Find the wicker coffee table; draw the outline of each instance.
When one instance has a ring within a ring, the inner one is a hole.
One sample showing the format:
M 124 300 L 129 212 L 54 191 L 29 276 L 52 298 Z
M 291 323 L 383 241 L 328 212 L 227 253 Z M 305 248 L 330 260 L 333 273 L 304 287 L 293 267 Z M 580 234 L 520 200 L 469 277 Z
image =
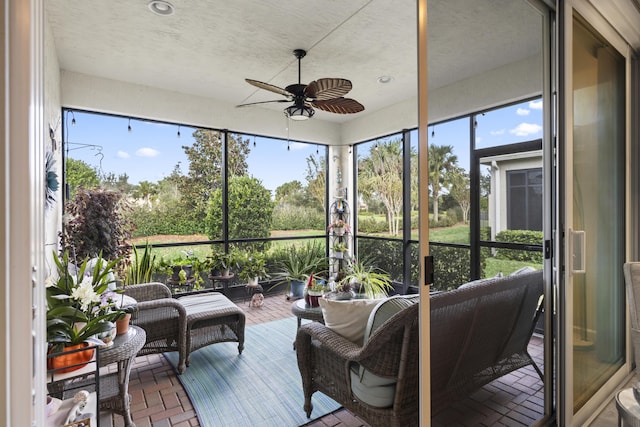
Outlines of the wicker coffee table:
M 297 328 L 295 333 L 300 328 L 302 319 L 305 319 L 313 321 L 317 321 L 324 324 L 324 317 L 323 319 L 322 309 L 319 307 L 312 307 L 306 304 L 305 299 L 301 299 L 296 301 L 292 305 L 291 310 L 293 314 L 297 317 Z M 294 339 L 293 347 L 295 351 L 295 337 Z

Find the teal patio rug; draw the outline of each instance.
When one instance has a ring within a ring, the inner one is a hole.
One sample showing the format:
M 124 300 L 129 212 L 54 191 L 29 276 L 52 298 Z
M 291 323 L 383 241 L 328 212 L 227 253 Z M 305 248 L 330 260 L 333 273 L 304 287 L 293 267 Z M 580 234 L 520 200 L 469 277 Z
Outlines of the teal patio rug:
M 295 427 L 302 425 L 336 410 L 340 405 L 320 392 L 315 392 L 312 398 L 313 407 L 312 418 L 308 420 L 303 408 L 304 401 L 300 376 L 293 344 L 296 328 L 296 318 L 292 317 L 249 327 L 245 329 L 245 345 L 242 355 L 238 355 L 237 343 L 217 343 L 198 350 L 191 354 L 190 365 L 182 375 L 178 375 L 193 405 L 202 427 L 248 427 L 252 426 Z M 163 354 L 175 368 L 178 361 L 177 352 Z

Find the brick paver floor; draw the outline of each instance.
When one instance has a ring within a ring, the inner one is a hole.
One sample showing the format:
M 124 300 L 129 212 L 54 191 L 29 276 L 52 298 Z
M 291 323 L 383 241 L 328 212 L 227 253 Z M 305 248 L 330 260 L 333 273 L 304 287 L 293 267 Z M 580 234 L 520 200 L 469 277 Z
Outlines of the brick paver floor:
M 534 370 L 526 367 L 491 383 L 464 400 L 456 403 L 449 409 L 432 420 L 433 426 L 448 426 L 529 425 L 541 415 L 543 402 L 540 381 Z M 137 427 L 194 427 L 200 425 L 188 397 L 172 367 L 162 355 L 151 355 L 136 358 L 131 374 L 129 391 L 132 397 L 132 416 Z M 253 325 L 292 316 L 291 309 L 292 301 L 287 300 L 283 294 L 265 298 L 264 305 L 258 308 L 248 307 L 248 301 L 235 302 L 246 312 L 246 327 Z M 347 410 L 342 409 L 309 423 L 308 427 L 368 427 L 364 422 Z M 122 417 L 103 412 L 100 421 L 101 427 L 119 427 L 124 425 Z M 534 336 L 529 351 L 542 367 L 542 338 Z M 224 427 L 223 419 L 220 426 Z
M 192 405 L 176 374 L 171 366 L 161 354 L 137 357 L 131 371 L 129 389 L 131 396 L 132 417 L 137 427 L 194 427 L 200 425 Z M 266 297 L 263 306 L 258 308 L 249 307 L 248 301 L 239 301 L 235 303 L 245 311 L 247 327 L 258 324 L 292 316 L 291 309 L 292 301 L 287 300 L 284 295 Z M 309 427 L 352 427 L 369 426 L 345 409 L 341 409 L 335 412 L 308 424 Z M 123 419 L 120 415 L 112 415 L 103 411 L 101 414 L 100 427 L 119 427 L 124 426 Z M 225 427 L 221 421 L 220 427 Z

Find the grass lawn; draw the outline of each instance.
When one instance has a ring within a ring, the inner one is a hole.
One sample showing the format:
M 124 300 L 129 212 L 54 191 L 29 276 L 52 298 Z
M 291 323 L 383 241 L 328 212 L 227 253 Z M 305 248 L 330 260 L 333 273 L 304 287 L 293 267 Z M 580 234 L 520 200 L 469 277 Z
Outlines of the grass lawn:
M 430 229 L 430 240 L 441 242 L 469 244 L 469 225 L 458 225 L 453 227 Z M 152 253 L 156 255 L 156 260 L 176 258 L 183 255 L 183 251 L 190 251 L 200 259 L 204 259 L 211 254 L 211 248 L 209 244 L 161 248 L 154 248 Z M 505 260 L 489 257 L 486 261 L 485 277 L 491 277 L 501 272 L 505 275 L 525 266 L 532 266 L 538 269 L 543 267 L 529 262 Z M 132 239 L 132 245 L 144 245 L 147 240 L 152 244 L 182 243 L 204 241 L 208 239 L 206 235 L 159 235 Z M 324 230 L 277 230 L 272 232 L 271 237 L 288 237 L 324 234 Z M 271 245 L 271 251 L 290 245 L 301 245 L 316 239 L 301 239 L 290 241 L 273 241 Z M 387 234 L 378 234 L 382 236 Z
M 520 261 L 516 261 L 499 259 L 492 257 L 488 257 L 486 260 L 485 277 L 489 278 L 494 276 L 501 272 L 503 275 L 507 275 L 523 267 L 528 266 L 533 267 L 537 269 L 541 269 L 542 265 L 530 262 Z
M 171 247 L 153 248 L 153 253 L 158 261 L 164 257 L 167 260 L 184 256 L 184 252 L 191 252 L 199 259 L 204 259 L 212 253 L 210 244 L 196 244 L 192 245 Z M 195 234 L 193 235 L 159 235 L 146 237 L 142 237 L 131 239 L 131 245 L 144 245 L 147 241 L 151 244 L 166 244 L 177 243 L 200 242 L 208 240 L 206 235 Z M 324 239 L 325 230 L 277 230 L 271 232 L 271 237 L 292 237 L 308 235 L 323 235 L 322 239 Z M 313 238 L 288 241 L 273 241 L 271 244 L 271 250 L 292 245 L 302 245 L 309 241 L 318 240 Z

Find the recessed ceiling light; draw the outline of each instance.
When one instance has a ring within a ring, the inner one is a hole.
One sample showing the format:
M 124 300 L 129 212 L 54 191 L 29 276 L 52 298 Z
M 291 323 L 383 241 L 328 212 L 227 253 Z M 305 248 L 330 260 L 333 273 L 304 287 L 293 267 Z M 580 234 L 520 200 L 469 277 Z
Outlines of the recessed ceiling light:
M 388 76 L 384 75 L 386 76 L 381 76 L 377 78 L 378 83 L 382 84 L 386 84 L 391 82 L 393 79 L 393 77 L 392 76 Z
M 159 15 L 164 16 L 168 16 L 174 14 L 175 10 L 173 5 L 167 1 L 163 0 L 151 0 L 148 4 L 148 8 L 153 12 Z

